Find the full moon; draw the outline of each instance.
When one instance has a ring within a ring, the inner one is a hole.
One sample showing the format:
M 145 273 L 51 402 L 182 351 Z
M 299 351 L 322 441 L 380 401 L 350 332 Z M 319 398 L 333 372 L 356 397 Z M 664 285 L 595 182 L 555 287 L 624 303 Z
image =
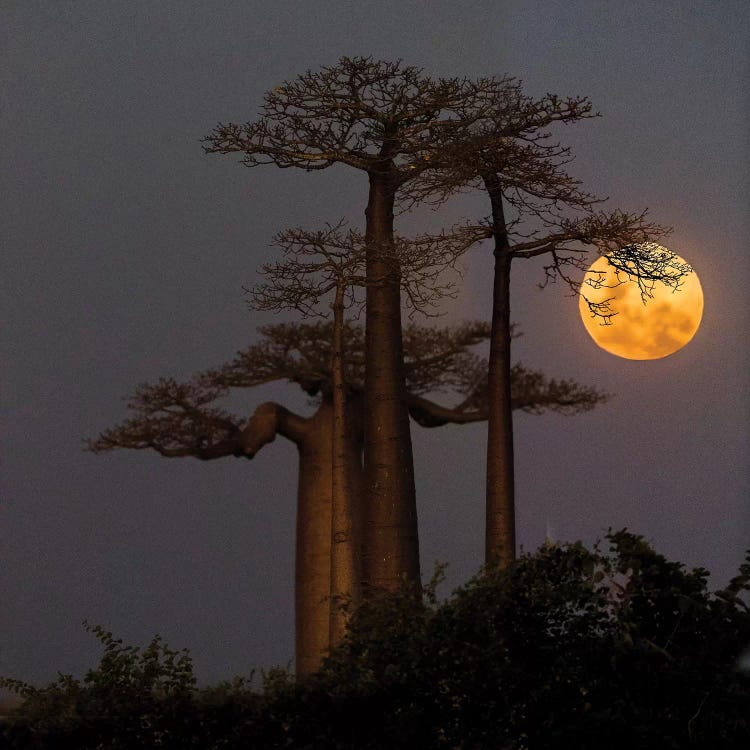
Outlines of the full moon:
M 703 311 L 703 292 L 695 270 L 688 272 L 677 290 L 659 282 L 655 283 L 651 296 L 644 301 L 637 283 L 628 279 L 621 273 L 620 277 L 604 255 L 598 258 L 586 272 L 579 297 L 579 309 L 584 326 L 597 345 L 611 354 L 633 360 L 659 359 L 670 355 L 681 349 L 693 338 L 699 327 Z M 601 317 L 593 316 L 584 296 L 591 302 L 600 303 L 610 299 L 609 306 L 613 314 L 608 325 L 604 325 Z M 687 263 L 675 253 L 674 262 L 682 264 Z M 666 250 L 658 245 L 659 250 Z

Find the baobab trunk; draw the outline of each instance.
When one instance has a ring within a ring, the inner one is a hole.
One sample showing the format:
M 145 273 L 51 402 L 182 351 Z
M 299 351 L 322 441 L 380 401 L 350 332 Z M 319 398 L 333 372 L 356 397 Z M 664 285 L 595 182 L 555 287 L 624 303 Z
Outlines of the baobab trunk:
M 286 437 L 297 446 L 299 459 L 295 551 L 295 661 L 297 677 L 303 677 L 317 670 L 329 646 L 329 615 L 332 463 L 331 458 L 332 418 L 332 402 L 324 399 L 315 414 L 308 418 L 297 416 L 279 404 L 271 402 L 259 405 L 243 431 L 242 448 L 245 455 L 252 457 L 266 444 L 273 441 L 277 434 Z
M 369 174 L 369 198 L 366 212 L 367 276 L 366 303 L 366 356 L 364 464 L 366 488 L 364 513 L 363 566 L 365 590 L 378 588 L 395 589 L 403 577 L 419 585 L 420 580 L 417 524 L 412 449 L 403 368 L 400 292 L 400 275 L 393 247 L 393 213 L 395 186 L 388 170 Z
M 330 570 L 330 646 L 335 647 L 339 643 L 345 631 L 348 618 L 344 605 L 348 603 L 355 605 L 359 602 L 361 574 L 359 541 L 355 536 L 355 504 L 360 500 L 358 492 L 362 487 L 355 487 L 352 478 L 350 448 L 352 436 L 347 423 L 347 388 L 343 363 L 344 286 L 342 282 L 337 285 L 333 308 L 333 330 L 331 364 L 333 385 L 332 468 L 332 508 Z M 359 464 L 356 468 L 356 474 L 360 473 Z
M 484 182 L 491 199 L 494 237 L 494 275 L 488 382 L 488 425 L 487 460 L 485 564 L 489 566 L 506 567 L 515 557 L 515 520 L 513 436 L 511 387 L 511 365 L 510 278 L 511 260 L 499 180 L 495 174 L 484 176 Z
M 331 454 L 334 414 L 332 399 L 326 396 L 315 414 L 307 420 L 304 434 L 297 444 L 299 456 L 299 478 L 296 535 L 295 576 L 295 641 L 297 678 L 316 672 L 330 647 L 332 490 L 333 476 Z M 355 495 L 361 491 L 362 481 L 361 399 L 355 395 L 347 401 L 347 438 L 345 447 L 346 467 Z M 359 531 L 359 520 L 355 514 L 352 534 L 356 541 Z
M 317 671 L 329 646 L 329 612 L 331 529 L 331 487 L 332 477 L 330 455 L 332 432 L 332 403 L 324 401 L 315 414 L 309 419 L 305 436 L 297 445 L 299 456 L 295 567 L 295 645 L 297 678 L 302 677 Z

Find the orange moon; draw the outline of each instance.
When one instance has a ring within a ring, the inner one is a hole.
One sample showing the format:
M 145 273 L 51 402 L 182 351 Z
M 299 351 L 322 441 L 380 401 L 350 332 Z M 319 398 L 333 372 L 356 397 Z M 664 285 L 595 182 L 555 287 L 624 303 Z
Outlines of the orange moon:
M 653 289 L 653 295 L 644 302 L 636 282 L 628 280 L 618 284 L 618 275 L 605 256 L 598 258 L 586 272 L 579 297 L 579 309 L 585 328 L 597 345 L 609 353 L 631 360 L 659 359 L 670 355 L 681 349 L 693 338 L 699 327 L 703 311 L 703 292 L 697 275 L 694 270 L 688 273 L 677 291 L 657 281 Z M 610 307 L 614 314 L 609 325 L 602 325 L 602 319 L 592 315 L 583 295 L 596 304 L 610 298 Z M 674 260 L 678 263 L 687 263 L 675 254 Z

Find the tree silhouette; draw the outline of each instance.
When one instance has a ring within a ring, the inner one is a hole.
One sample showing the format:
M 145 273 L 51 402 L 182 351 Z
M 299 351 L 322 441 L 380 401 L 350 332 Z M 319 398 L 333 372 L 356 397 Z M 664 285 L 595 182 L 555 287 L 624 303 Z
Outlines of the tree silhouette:
M 360 552 L 363 538 L 379 530 L 368 525 L 355 528 L 354 519 L 359 513 L 361 481 L 355 483 L 350 474 L 346 455 L 349 442 L 346 407 L 348 386 L 344 365 L 344 341 L 345 307 L 355 306 L 361 312 L 361 292 L 370 284 L 379 285 L 384 279 L 366 276 L 367 242 L 361 234 L 352 230 L 344 231 L 345 220 L 317 231 L 298 229 L 287 230 L 277 235 L 275 242 L 283 251 L 283 259 L 264 265 L 262 270 L 264 281 L 251 289 L 252 308 L 265 311 L 295 310 L 305 316 L 327 317 L 332 312 L 331 364 L 333 421 L 332 436 L 331 572 L 330 645 L 335 646 L 344 635 L 349 608 L 358 604 L 362 587 L 367 591 L 378 583 L 362 577 Z M 453 284 L 444 279 L 444 271 L 451 268 L 466 249 L 464 232 L 451 237 L 443 233 L 437 236 L 426 235 L 413 239 L 394 236 L 391 258 L 387 259 L 387 267 L 396 271 L 408 304 L 416 311 L 428 314 L 433 305 L 447 295 L 452 296 Z
M 403 574 L 416 583 L 420 578 L 412 458 L 402 352 L 398 263 L 392 263 L 394 206 L 397 200 L 407 207 L 418 201 L 440 202 L 458 190 L 479 186 L 488 192 L 492 208 L 492 219 L 478 226 L 463 229 L 477 239 L 493 237 L 495 262 L 489 386 L 486 559 L 505 565 L 515 554 L 515 522 L 512 430 L 509 285 L 511 260 L 546 254 L 548 279 L 560 278 L 577 287 L 569 271 L 583 267 L 582 247 L 613 252 L 612 260 L 623 273 L 637 279 L 646 298 L 651 282 L 677 284 L 684 270 L 646 250 L 664 230 L 645 221 L 645 214 L 595 212 L 596 198 L 580 190 L 579 183 L 565 172 L 570 150 L 550 141 L 547 128 L 555 123 L 572 123 L 595 116 L 588 98 L 563 98 L 550 94 L 537 99 L 524 95 L 519 82 L 509 77 L 430 79 L 418 69 L 372 59 L 343 57 L 337 65 L 299 76 L 267 92 L 260 119 L 247 124 L 221 124 L 205 139 L 207 152 L 241 153 L 247 167 L 269 164 L 317 171 L 338 163 L 366 172 L 369 184 L 366 218 L 366 417 L 365 421 L 366 529 L 364 562 L 368 580 L 392 589 Z M 606 302 L 590 305 L 591 311 L 607 321 L 611 313 Z M 507 218 L 504 204 L 513 211 Z
M 656 282 L 677 289 L 689 268 L 654 242 L 669 231 L 646 220 L 646 213 L 597 210 L 601 200 L 579 188 L 582 183 L 567 173 L 566 166 L 572 159 L 570 149 L 550 140 L 549 126 L 557 122 L 570 124 L 595 116 L 588 98 L 562 98 L 549 94 L 537 100 L 523 94 L 520 82 L 510 79 L 495 81 L 487 102 L 467 108 L 462 117 L 471 122 L 471 130 L 451 124 L 432 130 L 431 170 L 422 171 L 408 194 L 413 201 L 420 198 L 439 203 L 457 190 L 477 188 L 487 192 L 492 215 L 476 226 L 464 225 L 463 232 L 493 241 L 494 270 L 488 384 L 488 425 L 486 503 L 486 562 L 506 565 L 515 557 L 515 522 L 511 377 L 510 271 L 513 260 L 546 257 L 544 285 L 559 279 L 586 298 L 577 275 L 592 262 L 586 256 L 590 249 L 607 256 L 618 273 L 619 283 L 635 279 L 646 302 Z M 586 300 L 592 315 L 600 317 L 604 325 L 611 323 L 610 299 L 598 303 Z
M 441 142 L 443 130 L 450 141 L 463 142 L 504 102 L 506 79 L 431 79 L 415 68 L 368 58 L 341 58 L 336 65 L 300 75 L 266 93 L 260 119 L 244 124 L 221 124 L 204 140 L 207 153 L 239 153 L 248 168 L 270 163 L 282 168 L 297 167 L 311 172 L 340 163 L 366 173 L 369 185 L 366 212 L 366 357 L 364 462 L 365 474 L 365 533 L 363 563 L 367 580 L 382 588 L 395 588 L 403 576 L 419 584 L 419 557 L 412 453 L 403 357 L 399 265 L 394 260 L 394 209 L 397 193 L 405 203 L 421 198 L 426 184 L 419 177 L 435 168 L 435 146 Z
M 355 528 L 355 517 L 359 515 L 361 481 L 353 477 L 346 449 L 351 443 L 347 421 L 347 387 L 344 369 L 344 342 L 345 308 L 357 301 L 355 295 L 357 288 L 364 285 L 365 257 L 363 238 L 353 231 L 343 233 L 343 221 L 322 231 L 287 230 L 276 237 L 276 244 L 282 248 L 285 258 L 263 266 L 264 282 L 252 288 L 252 308 L 269 311 L 296 310 L 306 316 L 329 317 L 324 304 L 328 300 L 332 319 L 330 366 L 332 415 L 331 444 L 331 509 L 329 591 L 329 647 L 337 645 L 345 631 L 347 619 L 347 604 L 359 605 L 362 580 L 359 555 L 361 527 Z
M 90 450 L 99 453 L 121 448 L 154 450 L 164 457 L 192 457 L 206 461 L 230 456 L 251 459 L 279 434 L 296 445 L 299 458 L 295 560 L 295 642 L 297 675 L 306 675 L 316 670 L 330 643 L 330 586 L 332 481 L 333 379 L 331 369 L 332 327 L 330 322 L 276 324 L 260 328 L 261 341 L 239 352 L 233 360 L 219 368 L 199 374 L 185 384 L 169 378 L 137 387 L 127 406 L 133 416 L 87 443 Z M 486 362 L 472 350 L 490 337 L 490 326 L 480 321 L 453 326 L 431 327 L 409 324 L 404 327 L 404 361 L 409 409 L 413 420 L 425 427 L 472 423 L 488 419 Z M 572 415 L 592 408 L 608 397 L 599 390 L 566 380 L 554 380 L 518 364 L 512 370 L 513 408 L 536 415 L 549 411 Z M 348 322 L 344 325 L 344 377 L 347 384 L 345 460 L 355 493 L 362 490 L 365 348 L 363 328 Z M 233 415 L 218 405 L 231 389 L 251 388 L 275 381 L 288 381 L 318 400 L 314 414 L 304 417 L 275 402 L 262 403 L 248 419 Z M 355 538 L 361 531 L 361 510 L 353 518 Z M 447 396 L 447 405 L 435 399 L 441 393 Z

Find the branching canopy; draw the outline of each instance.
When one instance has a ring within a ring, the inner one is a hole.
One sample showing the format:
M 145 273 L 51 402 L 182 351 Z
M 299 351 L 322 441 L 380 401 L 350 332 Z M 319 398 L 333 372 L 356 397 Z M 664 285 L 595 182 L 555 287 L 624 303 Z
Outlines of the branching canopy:
M 118 448 L 144 449 L 151 448 L 166 457 L 178 457 L 193 456 L 204 461 L 229 455 L 243 455 L 240 446 L 241 420 L 211 405 L 227 393 L 226 388 L 197 381 L 179 383 L 171 378 L 162 378 L 155 384 L 140 384 L 128 402 L 128 408 L 134 415 L 116 427 L 106 430 L 97 439 L 85 441 L 87 449 L 97 454 Z
M 357 293 L 366 286 L 387 283 L 392 272 L 398 273 L 407 305 L 414 311 L 427 315 L 436 303 L 443 298 L 455 296 L 454 280 L 444 278 L 448 270 L 458 274 L 455 263 L 476 240 L 474 231 L 460 229 L 453 233 L 425 234 L 412 239 L 396 236 L 393 245 L 376 248 L 369 256 L 388 254 L 383 265 L 387 269 L 384 276 L 371 275 L 368 280 L 365 267 L 368 248 L 363 234 L 351 229 L 345 230 L 345 221 L 341 220 L 335 225 L 327 225 L 325 229 L 313 231 L 296 228 L 283 231 L 274 237 L 274 245 L 282 249 L 283 259 L 262 266 L 264 281 L 248 290 L 253 309 L 266 311 L 297 310 L 306 317 L 313 316 L 328 317 L 328 309 L 320 303 L 339 287 L 345 292 L 346 305 L 359 310 L 364 303 L 363 295 Z
M 132 416 L 121 424 L 102 433 L 98 438 L 87 441 L 87 448 L 97 454 L 118 448 L 153 449 L 165 457 L 192 456 L 206 461 L 226 456 L 252 457 L 260 446 L 273 439 L 268 422 L 270 415 L 264 409 L 247 420 L 231 414 L 215 405 L 233 388 L 248 388 L 279 380 L 295 383 L 311 395 L 330 392 L 332 376 L 330 367 L 331 323 L 322 322 L 281 324 L 260 328 L 261 341 L 237 353 L 235 359 L 219 368 L 199 374 L 186 384 L 164 377 L 154 384 L 141 384 L 127 403 Z M 404 328 L 405 365 L 410 413 L 419 424 L 426 427 L 482 421 L 487 418 L 486 389 L 486 361 L 472 350 L 489 337 L 490 324 L 476 321 L 453 326 L 428 327 L 411 324 Z M 609 397 L 597 389 L 566 380 L 558 381 L 517 364 L 512 370 L 513 408 L 536 414 L 551 411 L 568 414 L 586 411 Z M 345 328 L 347 381 L 354 390 L 364 386 L 364 337 L 362 327 L 349 323 Z M 445 393 L 458 403 L 444 407 L 427 395 Z M 286 412 L 288 419 L 305 421 Z
M 647 220 L 647 212 L 606 211 L 600 207 L 605 200 L 581 189 L 581 182 L 566 171 L 573 157 L 569 148 L 552 139 L 549 126 L 556 122 L 569 124 L 596 116 L 588 99 L 575 98 L 563 99 L 549 94 L 537 99 L 524 95 L 519 80 L 503 79 L 487 89 L 494 106 L 477 108 L 471 103 L 457 123 L 433 130 L 432 151 L 424 155 L 431 167 L 420 171 L 408 188 L 408 199 L 439 203 L 457 191 L 482 189 L 488 191 L 493 207 L 493 216 L 473 225 L 463 225 L 459 231 L 478 240 L 495 237 L 512 259 L 546 256 L 544 284 L 562 279 L 575 294 L 581 291 L 580 273 L 590 266 L 589 250 L 607 255 L 618 271 L 618 282 L 636 281 L 645 302 L 652 294 L 655 283 L 663 283 L 676 290 L 690 269 L 656 243 L 670 230 Z M 608 324 L 613 314 L 608 300 L 596 303 L 587 299 L 590 311 Z
M 539 130 L 554 122 L 592 116 L 590 103 L 584 97 L 564 100 L 550 94 L 536 101 L 522 95 L 519 82 L 511 78 L 428 78 L 419 68 L 363 57 L 341 57 L 337 65 L 308 72 L 267 92 L 259 119 L 243 124 L 219 124 L 204 141 L 208 153 L 242 153 L 243 163 L 250 167 L 271 163 L 283 168 L 323 169 L 338 162 L 369 172 L 381 171 L 386 164 L 402 199 L 408 201 L 423 197 L 426 182 L 417 187 L 412 195 L 406 184 L 450 161 L 454 143 L 467 143 L 481 136 L 494 138 L 493 147 L 507 138 L 520 138 L 533 145 L 540 142 Z M 442 181 L 443 193 L 453 189 Z

